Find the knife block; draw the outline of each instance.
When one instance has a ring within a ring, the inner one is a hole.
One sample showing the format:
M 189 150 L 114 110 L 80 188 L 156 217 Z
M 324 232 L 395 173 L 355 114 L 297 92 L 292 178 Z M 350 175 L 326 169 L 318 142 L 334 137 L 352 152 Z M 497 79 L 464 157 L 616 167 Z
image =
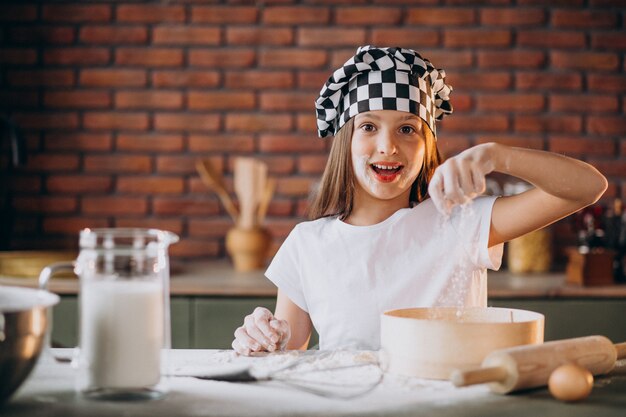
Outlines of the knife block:
M 267 229 L 260 227 L 245 228 L 237 227 L 233 227 L 226 233 L 226 249 L 232 260 L 236 271 L 245 272 L 261 269 L 265 267 L 268 253 L 271 242 L 271 236 Z
M 571 248 L 568 252 L 568 262 L 566 268 L 566 282 L 572 284 L 587 286 L 605 286 L 614 284 L 613 273 L 613 261 L 615 256 L 615 252 L 609 249 L 603 249 L 596 251 L 595 250 L 584 254 L 579 252 L 577 248 Z

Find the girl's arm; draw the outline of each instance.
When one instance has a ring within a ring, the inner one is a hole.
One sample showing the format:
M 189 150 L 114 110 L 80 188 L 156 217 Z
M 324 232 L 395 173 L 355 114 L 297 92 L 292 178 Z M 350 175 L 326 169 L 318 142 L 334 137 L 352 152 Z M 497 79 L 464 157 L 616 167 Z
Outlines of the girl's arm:
M 289 325 L 291 333 L 291 337 L 286 345 L 286 349 L 306 350 L 311 336 L 312 324 L 309 314 L 303 310 L 294 303 L 284 294 L 279 289 L 277 297 L 277 301 L 275 313 L 275 317 L 280 320 L 285 320 Z
M 438 209 L 443 212 L 448 212 L 452 206 L 464 203 L 485 191 L 485 176 L 492 171 L 500 172 L 520 178 L 532 184 L 534 188 L 518 195 L 498 198 L 494 204 L 491 221 L 489 246 L 499 244 L 550 224 L 576 211 L 597 201 L 607 188 L 607 182 L 604 176 L 592 166 L 583 162 L 557 154 L 543 151 L 512 147 L 495 143 L 485 143 L 471 148 L 448 160 L 437 169 L 429 186 L 429 193 Z

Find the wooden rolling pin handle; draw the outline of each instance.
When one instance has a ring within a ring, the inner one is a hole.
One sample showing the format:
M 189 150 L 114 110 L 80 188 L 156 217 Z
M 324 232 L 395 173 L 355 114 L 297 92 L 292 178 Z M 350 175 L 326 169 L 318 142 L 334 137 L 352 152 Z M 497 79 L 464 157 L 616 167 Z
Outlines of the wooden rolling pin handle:
M 505 381 L 508 376 L 507 370 L 503 367 L 495 366 L 497 367 L 488 367 L 480 369 L 465 371 L 454 371 L 451 376 L 450 380 L 455 386 L 460 387 L 484 383 Z
M 624 343 L 619 343 L 614 345 L 617 355 L 617 359 L 622 359 L 626 358 L 626 342 L 622 342 Z

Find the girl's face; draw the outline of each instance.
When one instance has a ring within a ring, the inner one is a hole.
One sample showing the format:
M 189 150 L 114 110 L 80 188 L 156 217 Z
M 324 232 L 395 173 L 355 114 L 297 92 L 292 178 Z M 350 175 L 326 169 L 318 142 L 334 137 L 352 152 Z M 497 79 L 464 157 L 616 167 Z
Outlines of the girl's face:
M 351 152 L 353 169 L 357 182 L 356 192 L 365 198 L 380 200 L 393 200 L 399 198 L 409 201 L 410 189 L 421 169 L 423 162 L 425 150 L 425 142 L 422 124 L 422 120 L 415 115 L 409 113 L 392 110 L 381 110 L 356 114 L 354 121 L 354 130 L 351 143 Z

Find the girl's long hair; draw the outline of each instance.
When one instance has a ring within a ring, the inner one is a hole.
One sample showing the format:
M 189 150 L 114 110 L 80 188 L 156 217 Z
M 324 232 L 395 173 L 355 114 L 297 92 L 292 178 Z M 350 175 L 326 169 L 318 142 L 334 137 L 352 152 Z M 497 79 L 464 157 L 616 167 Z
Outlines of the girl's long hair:
M 331 216 L 337 216 L 342 220 L 348 217 L 352 212 L 356 182 L 352 167 L 351 150 L 351 142 L 354 126 L 354 119 L 352 118 L 338 131 L 333 141 L 325 169 L 318 188 L 312 195 L 312 200 L 308 212 L 308 216 L 310 220 Z M 422 122 L 425 139 L 425 151 L 423 164 L 418 176 L 412 185 L 408 204 L 412 206 L 428 198 L 428 184 L 435 170 L 444 161 L 437 148 L 434 136 L 426 123 Z

